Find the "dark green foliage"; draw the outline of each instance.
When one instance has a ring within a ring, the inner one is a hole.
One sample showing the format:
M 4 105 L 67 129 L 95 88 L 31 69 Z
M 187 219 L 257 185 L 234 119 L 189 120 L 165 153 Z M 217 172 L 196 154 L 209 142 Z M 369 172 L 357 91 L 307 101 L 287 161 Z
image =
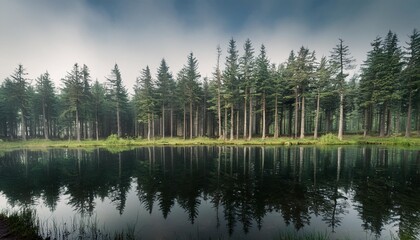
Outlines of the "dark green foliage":
M 21 129 L 20 129 L 22 140 L 26 141 L 27 135 L 27 120 L 29 117 L 29 94 L 28 90 L 29 86 L 28 80 L 26 77 L 27 74 L 26 71 L 20 63 L 11 76 L 11 90 L 10 94 L 11 100 L 14 104 L 16 104 L 20 112 L 21 124 Z
M 144 71 L 134 87 L 134 95 L 131 100 L 123 83 L 120 68 L 115 64 L 104 84 L 97 80 L 93 86 L 89 68 L 76 63 L 63 79 L 61 91 L 56 91 L 48 72 L 41 74 L 31 85 L 24 67 L 20 64 L 10 77 L 2 81 L 0 88 L 0 137 L 7 139 L 42 137 L 46 138 L 77 139 L 104 138 L 114 133 L 118 136 L 145 136 L 146 123 L 152 127 L 150 135 L 171 136 L 195 137 L 205 135 L 227 139 L 241 136 L 245 139 L 251 139 L 254 135 L 263 137 L 287 135 L 302 138 L 313 131 L 314 137 L 331 132 L 337 132 L 340 140 L 344 132 L 386 135 L 401 134 L 403 128 L 407 137 L 414 134 L 413 130 L 420 131 L 420 34 L 414 29 L 403 51 L 396 34 L 391 31 L 384 37 L 375 38 L 359 73 L 351 73 L 354 60 L 350 55 L 349 48 L 341 38 L 333 49 L 329 58 L 324 57 L 316 64 L 315 53 L 305 46 L 291 53 L 284 63 L 270 63 L 265 48 L 262 44 L 258 57 L 254 57 L 254 49 L 249 38 L 245 41 L 242 52 L 237 50 L 236 40 L 230 39 L 223 67 L 220 62 L 222 50 L 217 47 L 217 62 L 212 78 L 205 79 L 199 74 L 198 61 L 192 52 L 188 55 L 186 64 L 173 76 L 165 59 L 161 60 L 154 83 L 149 69 L 147 75 Z
M 116 113 L 117 132 L 117 136 L 120 137 L 122 136 L 122 121 L 121 114 L 127 110 L 128 106 L 128 96 L 127 91 L 124 86 L 122 82 L 121 72 L 120 71 L 117 64 L 115 64 L 113 69 L 111 70 L 111 74 L 109 78 L 107 78 L 108 86 L 108 95 Z

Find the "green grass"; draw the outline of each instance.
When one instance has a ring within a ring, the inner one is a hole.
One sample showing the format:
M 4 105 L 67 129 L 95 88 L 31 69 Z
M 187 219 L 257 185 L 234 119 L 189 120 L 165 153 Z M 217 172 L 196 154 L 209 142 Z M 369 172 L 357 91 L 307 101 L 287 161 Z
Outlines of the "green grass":
M 34 210 L 22 209 L 24 210 L 9 212 L 11 211 L 3 211 L 0 215 L 0 220 L 6 224 L 9 232 L 6 236 L 0 236 L 0 238 L 12 239 L 33 240 L 52 239 L 59 240 L 80 239 L 117 240 L 128 240 L 135 239 L 135 226 L 127 226 L 127 231 L 116 232 L 113 234 L 106 231 L 106 229 L 98 227 L 98 220 L 94 217 L 89 217 L 77 220 L 73 218 L 69 223 L 59 224 L 53 220 L 48 220 L 44 222 L 40 221 Z
M 364 137 L 360 135 L 350 135 L 344 136 L 344 139 L 340 141 L 334 134 L 326 134 L 317 139 L 311 137 L 307 137 L 303 139 L 295 139 L 287 137 L 262 139 L 260 138 L 254 138 L 250 140 L 237 139 L 233 140 L 222 140 L 202 137 L 190 139 L 174 138 L 157 138 L 149 141 L 145 139 L 121 138 L 119 139 L 113 135 L 104 140 L 84 140 L 80 141 L 72 140 L 46 140 L 34 139 L 26 141 L 4 141 L 0 142 L 0 149 L 33 148 L 92 148 L 101 147 L 116 151 L 123 149 L 129 149 L 133 147 L 143 146 L 162 145 L 176 146 L 180 145 L 184 146 L 201 145 L 368 145 L 368 144 L 397 146 L 420 147 L 420 137 L 415 137 L 407 138 L 399 136 L 386 137 L 382 138 L 376 137 Z
M 15 237 L 19 239 L 32 239 L 36 240 L 38 239 L 42 239 L 39 234 L 38 221 L 35 212 L 31 210 L 26 209 L 16 212 L 4 212 L 0 214 L 0 220 L 6 224 L 9 231 L 8 236 L 11 237 Z

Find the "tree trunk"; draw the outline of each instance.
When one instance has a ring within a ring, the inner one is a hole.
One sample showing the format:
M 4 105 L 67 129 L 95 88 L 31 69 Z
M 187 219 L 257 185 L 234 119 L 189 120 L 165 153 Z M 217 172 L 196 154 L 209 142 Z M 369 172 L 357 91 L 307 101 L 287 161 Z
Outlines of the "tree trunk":
M 392 131 L 392 127 L 391 123 L 392 119 L 391 116 L 391 112 L 389 108 L 388 109 L 386 115 L 387 113 L 387 119 L 386 134 L 388 136 L 390 135 Z
M 121 136 L 121 130 L 120 117 L 120 113 L 119 102 L 117 102 L 117 112 L 116 110 L 117 118 L 117 135 L 119 139 Z
M 387 108 L 386 103 L 385 103 L 381 113 L 380 114 L 380 126 L 379 126 L 380 128 L 379 137 L 384 137 L 385 135 L 386 116 L 387 112 Z
M 343 139 L 343 130 L 344 114 L 344 93 L 342 92 L 340 92 L 340 109 L 339 124 L 338 135 L 338 139 L 341 140 Z
M 412 92 L 411 90 L 409 94 L 408 105 L 407 118 L 406 122 L 406 126 L 405 137 L 410 137 L 411 133 L 411 125 L 412 103 Z
M 162 135 L 163 140 L 165 137 L 165 108 L 163 103 L 162 106 L 162 129 L 161 127 Z
M 95 125 L 96 129 L 96 140 L 99 141 L 99 134 L 98 121 L 98 117 L 96 117 Z
M 218 123 L 218 132 L 219 138 L 220 140 L 223 136 L 222 131 L 222 125 L 221 108 L 221 102 L 220 89 L 218 89 L 217 106 Z
M 80 129 L 79 114 L 78 108 L 76 106 L 76 135 L 77 141 L 80 141 L 81 139 Z
M 231 107 L 231 111 L 230 124 L 230 140 L 232 141 L 234 138 L 234 107 L 232 103 Z
M 228 117 L 227 113 L 227 109 L 225 106 L 224 110 L 225 108 L 224 115 L 224 124 L 223 139 L 226 140 L 227 138 L 227 117 Z
M 295 116 L 294 127 L 294 138 L 297 138 L 298 130 L 298 110 L 299 106 L 298 99 L 298 91 L 296 87 L 295 92 L 295 114 L 294 118 Z
M 265 92 L 263 92 L 262 99 L 262 125 L 263 123 L 262 128 L 262 139 L 265 139 L 266 135 L 266 99 Z
M 151 124 L 150 113 L 148 113 L 148 120 L 147 118 L 148 123 L 147 136 L 148 141 L 150 141 L 151 135 Z
M 274 129 L 274 138 L 278 138 L 279 136 L 279 131 L 278 114 L 278 97 L 276 94 L 275 99 L 275 111 L 274 115 L 275 119 L 274 124 L 275 124 Z
M 304 138 L 305 126 L 305 97 L 302 96 L 302 100 L 301 115 L 300 137 L 300 139 L 303 139 Z
M 252 94 L 250 89 L 249 100 L 249 127 L 248 140 L 251 140 L 252 138 L 252 129 L 253 123 L 252 121 L 253 117 L 252 100 Z
M 155 116 L 152 112 L 151 116 L 152 118 L 152 131 L 151 132 L 152 136 L 151 136 L 154 140 L 155 138 L 155 131 L 156 133 L 155 128 Z
M 187 125 L 186 127 L 186 107 L 184 104 L 184 108 L 183 121 L 183 138 L 185 141 L 186 137 L 186 133 L 187 135 L 186 129 Z
M 190 103 L 190 117 L 189 115 L 190 121 L 190 139 L 194 138 L 193 137 L 193 113 L 192 104 L 192 100 Z
M 368 108 L 365 108 L 364 113 L 364 131 L 363 136 L 365 137 L 367 136 L 368 128 Z
M 26 131 L 26 122 L 25 115 L 26 115 L 24 110 L 22 108 L 21 113 L 22 111 L 21 126 L 21 130 L 22 140 L 25 141 L 27 140 Z
M 170 113 L 170 133 L 172 139 L 173 136 L 173 109 L 171 106 Z
M 317 98 L 316 113 L 315 117 L 314 130 L 314 139 L 317 139 L 318 137 L 318 130 L 319 120 L 320 104 L 320 94 L 318 90 Z
M 245 91 L 244 104 L 244 126 L 243 139 L 245 140 L 247 137 L 247 98 L 248 90 L 246 87 Z
M 195 118 L 195 136 L 199 136 L 200 135 L 199 132 L 199 110 L 198 106 L 197 106 Z
M 236 139 L 240 138 L 239 137 L 239 121 L 240 123 L 239 119 L 239 115 L 240 113 L 238 109 L 236 116 Z
M 49 138 L 49 131 L 48 124 L 47 120 L 46 115 L 45 103 L 42 104 L 43 118 L 44 137 L 47 141 Z

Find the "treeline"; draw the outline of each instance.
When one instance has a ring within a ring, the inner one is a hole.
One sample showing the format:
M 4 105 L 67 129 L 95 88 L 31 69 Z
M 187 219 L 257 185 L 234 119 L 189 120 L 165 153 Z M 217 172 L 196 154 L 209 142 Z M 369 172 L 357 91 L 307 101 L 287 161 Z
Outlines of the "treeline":
M 137 78 L 133 96 L 129 96 L 117 64 L 111 70 L 105 82 L 92 81 L 88 66 L 75 64 L 62 80 L 63 88 L 57 89 L 47 71 L 31 82 L 23 66 L 19 65 L 11 75 L 3 81 L 0 87 L 0 137 L 6 139 L 46 138 L 91 139 L 105 138 L 112 134 L 122 137 L 141 137 L 145 138 L 182 136 L 187 139 L 202 136 L 217 137 L 225 139 L 287 136 L 304 138 L 306 134 L 317 138 L 320 133 L 336 132 L 340 140 L 344 133 L 359 133 L 383 136 L 394 134 L 404 134 L 408 138 L 413 130 L 420 131 L 420 33 L 414 29 L 407 43 L 401 46 L 396 34 L 390 31 L 383 37 L 378 37 L 371 43 L 372 48 L 368 53 L 359 73 L 349 77 L 349 71 L 354 69 L 354 60 L 347 45 L 340 39 L 328 57 L 317 58 L 315 51 L 302 47 L 296 51 L 291 51 L 286 62 L 278 64 L 269 61 L 264 44 L 256 52 L 250 40 L 246 40 L 240 55 L 235 40 L 230 39 L 223 67 L 221 47 L 217 47 L 217 57 L 213 76 L 202 78 L 198 70 L 198 61 L 191 52 L 184 67 L 174 76 L 165 60 L 161 61 L 156 77 L 152 76 L 148 66 L 141 70 L 141 75 Z

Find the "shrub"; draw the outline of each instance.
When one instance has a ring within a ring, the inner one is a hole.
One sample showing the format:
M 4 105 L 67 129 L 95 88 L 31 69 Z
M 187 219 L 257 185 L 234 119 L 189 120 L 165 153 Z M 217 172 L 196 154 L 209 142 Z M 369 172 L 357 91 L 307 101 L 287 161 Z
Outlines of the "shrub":
M 321 136 L 319 140 L 321 142 L 319 143 L 326 144 L 336 144 L 340 142 L 340 141 L 337 136 L 331 133 L 328 133 L 328 134 Z

